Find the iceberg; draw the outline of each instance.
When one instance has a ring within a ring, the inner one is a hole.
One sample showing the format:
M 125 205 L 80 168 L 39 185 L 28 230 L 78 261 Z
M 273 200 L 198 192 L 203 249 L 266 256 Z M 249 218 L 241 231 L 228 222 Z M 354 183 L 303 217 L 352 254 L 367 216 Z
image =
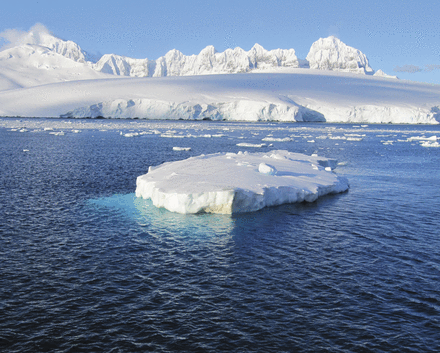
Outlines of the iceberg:
M 265 207 L 306 201 L 313 202 L 323 195 L 343 192 L 349 189 L 349 182 L 345 177 L 339 176 L 332 171 L 338 163 L 334 160 L 315 155 L 309 156 L 303 154 L 290 152 L 283 150 L 274 150 L 266 153 L 250 153 L 246 152 L 230 153 L 219 153 L 188 158 L 180 161 L 168 162 L 156 167 L 149 167 L 148 173 L 138 177 L 136 181 L 136 196 L 151 200 L 156 207 L 183 214 L 210 213 L 232 214 L 256 211 Z

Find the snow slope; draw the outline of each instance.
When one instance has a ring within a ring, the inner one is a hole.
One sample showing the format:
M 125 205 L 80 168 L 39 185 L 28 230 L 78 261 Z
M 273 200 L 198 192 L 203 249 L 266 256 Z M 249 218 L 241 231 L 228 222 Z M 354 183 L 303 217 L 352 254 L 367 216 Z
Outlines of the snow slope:
M 435 124 L 440 120 L 440 86 L 408 82 L 357 74 L 296 68 L 287 73 L 267 73 L 148 78 L 116 78 L 63 82 L 0 92 L 0 116 L 95 117 L 100 116 L 116 118 L 189 119 L 264 121 L 307 121 L 393 123 L 418 123 Z
M 27 44 L 32 44 L 37 45 L 48 48 L 50 50 L 64 57 L 72 60 L 77 62 L 84 63 L 90 60 L 90 58 L 86 52 L 81 49 L 79 45 L 70 40 L 66 41 L 56 37 L 51 34 L 47 31 L 36 31 L 31 30 L 29 33 L 29 39 Z
M 109 76 L 95 70 L 88 65 L 74 60 L 44 46 L 33 44 L 26 44 L 0 51 L 0 91 L 4 90 L 35 86 L 50 83 L 87 79 L 108 78 Z M 76 51 L 67 50 L 68 46 L 57 45 L 57 43 L 53 43 L 54 48 L 68 56 L 74 56 L 77 60 L 82 60 Z
M 151 200 L 156 207 L 163 207 L 171 211 L 184 214 L 193 213 L 220 213 L 227 214 L 256 211 L 264 207 L 306 201 L 310 202 L 315 201 L 318 197 L 331 193 L 341 193 L 349 188 L 347 178 L 339 177 L 331 171 L 332 161 L 321 157 L 311 156 L 279 150 L 266 153 L 221 153 L 210 155 L 203 155 L 176 162 L 165 163 L 157 167 L 150 168 L 148 173 L 137 178 L 136 196 Z

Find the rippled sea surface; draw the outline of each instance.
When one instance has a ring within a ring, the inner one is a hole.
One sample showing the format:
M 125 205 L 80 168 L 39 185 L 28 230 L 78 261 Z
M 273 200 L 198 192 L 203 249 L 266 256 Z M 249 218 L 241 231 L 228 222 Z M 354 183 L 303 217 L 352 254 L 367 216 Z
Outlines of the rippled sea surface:
M 133 352 L 156 351 L 434 352 L 440 349 L 440 148 L 422 146 L 423 138 L 440 137 L 440 128 L 436 126 L 410 126 L 306 124 L 257 124 L 210 122 L 166 122 L 93 120 L 0 119 L 0 350 L 6 352 Z M 271 149 L 281 149 L 339 159 L 337 173 L 348 177 L 351 187 L 347 193 L 325 197 L 313 203 L 287 205 L 239 215 L 182 215 L 170 213 L 134 196 L 136 177 L 147 172 L 149 166 L 205 153 L 249 151 L 262 152 Z M 190 147 L 191 151 L 174 151 L 172 147 Z M 243 147 L 240 143 L 264 145 L 260 147 Z

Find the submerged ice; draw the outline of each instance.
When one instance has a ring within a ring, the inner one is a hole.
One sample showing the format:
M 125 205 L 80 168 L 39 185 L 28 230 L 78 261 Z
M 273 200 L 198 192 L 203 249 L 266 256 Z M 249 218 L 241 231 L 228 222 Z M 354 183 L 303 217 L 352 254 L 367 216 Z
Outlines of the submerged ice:
M 227 214 L 256 211 L 265 207 L 305 201 L 311 202 L 324 195 L 346 191 L 349 187 L 347 179 L 336 175 L 332 170 L 336 164 L 334 160 L 316 156 L 312 156 L 280 150 L 265 153 L 220 153 L 209 155 L 203 155 L 179 161 L 165 163 L 156 167 L 150 167 L 148 173 L 137 178 L 136 196 L 151 200 L 156 207 L 163 207 L 170 211 L 184 214 L 195 213 L 220 213 Z

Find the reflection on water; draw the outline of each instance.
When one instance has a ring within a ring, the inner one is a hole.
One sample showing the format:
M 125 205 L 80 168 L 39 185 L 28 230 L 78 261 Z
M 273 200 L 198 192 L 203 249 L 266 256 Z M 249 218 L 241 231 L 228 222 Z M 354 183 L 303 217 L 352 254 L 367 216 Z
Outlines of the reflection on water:
M 88 200 L 89 205 L 103 212 L 109 212 L 121 215 L 135 222 L 141 230 L 151 236 L 162 236 L 166 234 L 183 238 L 187 237 L 220 238 L 226 235 L 230 235 L 234 227 L 234 220 L 230 215 L 212 214 L 206 214 L 186 215 L 170 212 L 165 209 L 155 207 L 150 200 L 138 198 L 133 193 L 124 195 L 119 194 L 108 197 Z

